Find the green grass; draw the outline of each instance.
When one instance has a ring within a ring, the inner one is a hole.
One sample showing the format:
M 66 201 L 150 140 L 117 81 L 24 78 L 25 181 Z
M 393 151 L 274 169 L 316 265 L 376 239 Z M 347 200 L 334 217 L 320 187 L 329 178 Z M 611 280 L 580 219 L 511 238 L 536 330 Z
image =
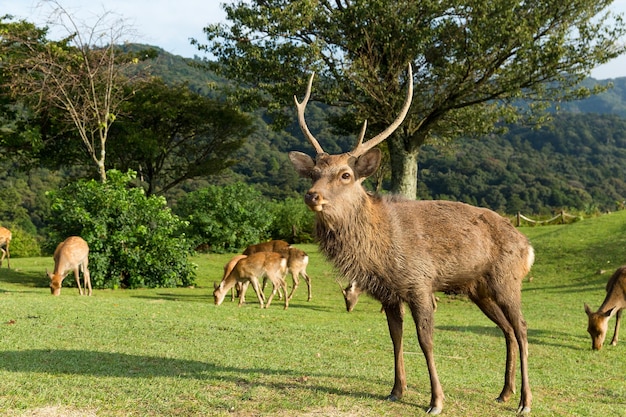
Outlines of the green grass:
M 393 355 L 384 317 L 377 302 L 364 296 L 351 314 L 346 313 L 334 272 L 311 245 L 299 245 L 312 256 L 308 270 L 313 282 L 313 301 L 306 302 L 306 285 L 303 281 L 286 312 L 277 299 L 268 310 L 260 310 L 252 291 L 241 309 L 228 298 L 219 308 L 212 304 L 213 282 L 221 280 L 222 266 L 232 255 L 200 255 L 193 259 L 199 265 L 198 285 L 194 288 L 135 290 L 96 290 L 91 298 L 79 297 L 76 288 L 64 287 L 60 297 L 51 297 L 44 270 L 54 267 L 51 258 L 12 259 L 13 270 L 0 270 L 0 416 L 339 416 L 422 415 L 430 398 L 427 372 L 410 317 L 406 319 L 405 356 L 409 389 L 402 401 L 393 404 L 384 400 L 393 383 Z M 597 352 L 591 351 L 583 305 L 584 301 L 596 309 L 604 298 L 604 286 L 611 273 L 626 260 L 626 211 L 568 225 L 521 228 L 532 240 L 537 257 L 531 281 L 523 284 L 524 312 L 529 328 L 531 386 L 534 394 L 533 416 L 626 416 L 626 340 Z M 467 299 L 441 295 L 436 316 L 435 349 L 437 365 L 446 396 L 444 416 L 514 416 L 519 396 L 504 405 L 493 401 L 502 388 L 505 356 L 504 340 L 499 330 Z

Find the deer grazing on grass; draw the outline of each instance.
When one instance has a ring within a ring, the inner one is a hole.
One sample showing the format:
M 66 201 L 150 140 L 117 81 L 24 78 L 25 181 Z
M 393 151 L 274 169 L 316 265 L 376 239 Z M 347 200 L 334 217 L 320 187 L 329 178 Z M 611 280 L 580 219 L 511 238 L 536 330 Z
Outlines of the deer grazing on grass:
M 257 295 L 261 308 L 268 308 L 279 287 L 281 287 L 286 295 L 287 291 L 285 279 L 287 271 L 287 259 L 275 252 L 259 252 L 247 256 L 237 261 L 231 272 L 223 279 L 219 285 L 215 283 L 214 298 L 215 305 L 220 305 L 224 299 L 229 290 L 238 283 L 242 283 L 242 289 L 240 293 L 239 307 L 244 303 L 247 283 L 251 284 Z M 273 291 L 269 298 L 265 302 L 265 297 L 261 289 L 259 279 L 263 276 L 267 276 L 273 284 Z M 288 309 L 288 298 L 285 296 L 285 309 Z
M 311 280 L 306 271 L 309 260 L 308 254 L 301 250 L 292 246 L 287 242 L 280 240 L 272 240 L 272 241 L 251 245 L 247 247 L 243 254 L 248 255 L 252 253 L 263 252 L 276 252 L 281 254 L 287 258 L 288 262 L 288 273 L 292 275 L 293 284 L 292 289 L 288 297 L 290 301 L 299 285 L 299 280 L 300 276 L 307 282 L 308 296 L 307 301 L 310 301 L 312 297 Z M 265 288 L 266 281 L 264 278 L 262 289 Z M 282 296 L 279 289 L 279 296 Z
M 592 312 L 587 304 L 584 305 L 585 311 L 588 317 L 588 326 L 587 330 L 592 339 L 592 350 L 601 350 L 607 333 L 609 319 L 615 314 L 616 320 L 614 334 L 611 343 L 614 347 L 618 342 L 618 336 L 622 310 L 626 308 L 626 265 L 618 268 L 608 281 L 606 287 L 606 297 L 597 312 Z
M 247 257 L 247 255 L 238 255 L 230 259 L 228 263 L 224 265 L 224 271 L 222 280 L 223 282 L 226 278 L 234 268 L 238 261 L 242 259 Z M 231 303 L 235 298 L 235 290 L 238 298 L 240 295 L 244 284 L 237 282 L 231 289 Z M 247 288 L 247 281 L 245 284 Z
M 518 413 L 530 413 L 532 397 L 529 381 L 527 327 L 521 311 L 521 284 L 534 262 L 534 251 L 526 237 L 513 227 L 510 221 L 490 210 L 450 201 L 414 201 L 392 196 L 385 197 L 369 194 L 361 183 L 378 169 L 381 159 L 381 151 L 375 147 L 393 133 L 400 125 L 408 112 L 412 98 L 413 76 L 409 65 L 407 97 L 399 115 L 393 123 L 381 133 L 364 143 L 365 123 L 353 151 L 336 155 L 327 154 L 306 126 L 304 111 L 311 94 L 312 74 L 302 104 L 294 97 L 301 129 L 318 154 L 314 159 L 302 152 L 292 151 L 289 156 L 297 172 L 302 176 L 312 180 L 312 185 L 304 197 L 305 203 L 315 213 L 317 238 L 322 252 L 348 280 L 380 301 L 384 308 L 393 345 L 395 362 L 395 382 L 388 399 L 393 400 L 401 398 L 406 388 L 406 379 L 403 359 L 403 304 L 407 303 L 415 323 L 419 344 L 424 354 L 430 377 L 431 397 L 428 413 L 439 414 L 443 409 L 444 394 L 436 371 L 433 348 L 434 312 L 432 297 L 434 291 L 454 290 L 463 292 L 503 331 L 506 341 L 506 363 L 503 389 L 496 400 L 503 402 L 508 401 L 514 392 L 516 355 L 519 349 L 521 372 L 521 391 Z
M 7 266 L 10 270 L 10 255 L 9 248 L 12 237 L 12 234 L 10 230 L 4 227 L 0 227 L 0 250 L 2 254 L 0 258 L 0 268 L 2 265 L 2 263 L 6 255 L 7 261 Z
M 59 296 L 61 292 L 62 282 L 69 272 L 73 271 L 79 291 L 79 295 L 84 295 L 83 289 L 80 284 L 79 269 L 82 271 L 85 290 L 90 297 L 92 294 L 92 289 L 88 267 L 88 262 L 89 248 L 87 243 L 80 237 L 72 235 L 59 244 L 55 250 L 53 257 L 55 264 L 53 273 L 46 272 L 51 281 L 50 286 L 52 295 Z

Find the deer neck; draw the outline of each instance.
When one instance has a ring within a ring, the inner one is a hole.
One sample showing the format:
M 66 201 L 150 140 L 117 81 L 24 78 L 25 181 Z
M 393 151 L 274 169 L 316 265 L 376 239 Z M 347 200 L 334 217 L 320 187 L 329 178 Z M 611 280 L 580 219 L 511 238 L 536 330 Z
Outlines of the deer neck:
M 402 262 L 398 262 L 398 249 L 395 245 L 393 237 L 394 232 L 389 213 L 390 208 L 386 202 L 381 198 L 364 193 L 361 203 L 352 207 L 340 216 L 336 216 L 331 219 L 327 217 L 323 213 L 317 213 L 316 230 L 320 248 L 325 255 L 349 281 L 358 283 L 359 288 L 382 300 L 389 297 L 389 294 L 380 292 L 387 286 L 381 285 L 383 278 L 389 276 L 389 268 L 402 268 Z

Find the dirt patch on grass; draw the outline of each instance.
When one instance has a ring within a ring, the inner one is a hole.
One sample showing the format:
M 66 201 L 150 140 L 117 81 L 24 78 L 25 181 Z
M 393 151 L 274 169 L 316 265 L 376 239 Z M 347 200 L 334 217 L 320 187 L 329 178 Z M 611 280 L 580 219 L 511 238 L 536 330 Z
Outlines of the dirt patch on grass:
M 94 410 L 77 409 L 55 406 L 49 406 L 30 410 L 10 413 L 8 416 L 13 417 L 98 417 Z

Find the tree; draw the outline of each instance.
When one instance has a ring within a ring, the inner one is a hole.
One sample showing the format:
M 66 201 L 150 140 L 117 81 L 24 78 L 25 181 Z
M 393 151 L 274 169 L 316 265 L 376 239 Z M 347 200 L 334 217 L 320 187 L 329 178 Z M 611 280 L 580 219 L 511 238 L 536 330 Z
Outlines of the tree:
M 226 103 L 222 103 L 191 91 L 186 84 L 168 86 L 160 78 L 153 78 L 141 84 L 129 100 L 124 103 L 119 121 L 109 134 L 114 139 L 109 149 L 109 159 L 117 169 L 124 171 L 130 169 L 138 169 L 147 186 L 147 194 L 164 193 L 184 181 L 202 176 L 215 175 L 237 162 L 232 156 L 243 144 L 244 139 L 252 132 L 250 117 L 245 115 Z
M 307 78 L 304 73 L 317 72 L 315 98 L 325 103 L 347 107 L 345 116 L 334 120 L 335 125 L 356 132 L 363 119 L 369 118 L 369 134 L 377 134 L 392 122 L 402 105 L 407 63 L 413 64 L 416 87 L 410 112 L 400 129 L 387 140 L 392 170 L 392 191 L 415 198 L 417 186 L 417 158 L 421 145 L 489 133 L 501 122 L 511 123 L 543 115 L 547 103 L 576 99 L 601 91 L 603 87 L 585 88 L 579 84 L 595 67 L 625 53 L 626 47 L 618 42 L 626 32 L 621 16 L 606 11 L 612 0 L 578 0 L 574 1 L 542 0 L 530 3 L 513 0 L 424 0 L 252 0 L 223 5 L 231 25 L 217 24 L 204 28 L 208 41 L 205 45 L 193 40 L 199 49 L 212 53 L 218 60 L 209 63 L 211 68 L 241 84 L 236 96 L 250 106 L 266 106 L 279 122 L 286 118 L 285 107 L 290 106 L 289 118 L 293 120 L 293 94 L 303 94 Z M 519 107 L 520 99 L 530 104 Z
M 132 81 L 127 77 L 126 68 L 137 63 L 137 54 L 120 53 L 118 45 L 131 31 L 124 21 L 107 12 L 98 17 L 93 25 L 78 21 L 55 0 L 46 0 L 52 8 L 51 20 L 68 35 L 60 41 L 50 41 L 46 39 L 47 29 L 40 29 L 24 21 L 1 24 L 0 29 L 0 53 L 5 59 L 2 70 L 10 91 L 15 99 L 26 102 L 39 112 L 45 112 L 50 108 L 57 108 L 62 110 L 68 124 L 73 125 L 81 139 L 90 157 L 96 165 L 101 180 L 106 182 L 106 144 L 110 127 L 116 119 L 120 105 L 127 97 L 124 93 L 124 86 Z

